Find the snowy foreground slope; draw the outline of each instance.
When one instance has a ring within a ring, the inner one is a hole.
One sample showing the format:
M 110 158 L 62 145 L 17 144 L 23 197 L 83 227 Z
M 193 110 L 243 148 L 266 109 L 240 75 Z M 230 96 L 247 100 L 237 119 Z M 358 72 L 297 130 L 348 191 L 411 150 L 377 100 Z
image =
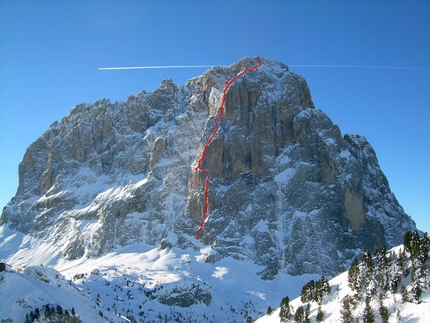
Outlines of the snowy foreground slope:
M 420 322 L 424 323 L 429 322 L 430 314 L 430 292 L 428 291 L 422 295 L 422 303 L 418 304 L 412 303 L 402 303 L 400 295 L 393 295 L 385 300 L 386 306 L 389 306 L 390 316 L 389 322 L 401 322 L 405 323 Z M 341 322 L 341 299 L 347 295 L 350 291 L 347 282 L 347 271 L 329 281 L 333 291 L 323 304 L 322 308 L 325 313 L 325 317 L 323 322 L 332 323 L 337 323 Z M 257 320 L 256 323 L 280 323 L 279 308 L 273 311 L 271 315 L 266 315 Z M 317 303 L 311 303 L 311 322 L 316 322 L 318 307 Z M 303 305 L 299 297 L 289 304 L 295 309 Z M 379 303 L 375 302 L 371 305 L 374 307 L 376 322 L 381 322 L 377 309 Z M 361 306 L 356 312 L 363 312 L 365 306 Z M 397 317 L 397 309 L 401 314 L 399 321 Z M 360 315 L 359 322 L 362 322 L 362 315 Z M 293 318 L 288 322 L 294 322 Z
M 423 269 L 422 275 L 417 275 L 418 270 L 414 269 L 413 263 L 415 260 L 408 256 L 401 266 L 399 261 L 389 257 L 382 258 L 388 261 L 381 271 L 377 259 L 372 260 L 376 265 L 373 278 L 358 292 L 354 291 L 351 285 L 348 271 L 341 274 L 329 281 L 331 292 L 323 300 L 320 307 L 316 301 L 302 303 L 302 297 L 298 297 L 290 302 L 290 317 L 282 321 L 280 317 L 281 307 L 255 321 L 259 323 L 298 322 L 306 322 L 304 317 L 299 320 L 295 314 L 298 308 L 303 307 L 305 314 L 310 303 L 309 322 L 317 322 L 319 308 L 323 313 L 320 322 L 388 322 L 392 323 L 397 322 L 407 323 L 418 322 L 430 322 L 430 288 L 429 279 L 430 271 L 427 250 L 426 263 L 419 268 Z M 350 315 L 347 319 L 345 305 L 347 298 L 356 301 L 355 305 L 350 305 Z M 403 249 L 402 245 L 391 250 L 389 254 L 399 255 Z M 415 299 L 417 285 L 422 288 L 419 300 Z M 366 266 L 362 262 L 359 266 L 361 275 L 366 270 Z M 385 320 L 382 319 L 381 304 L 386 309 Z M 414 276 L 421 276 L 414 280 Z M 385 283 L 387 287 L 382 287 Z M 366 297 L 368 302 L 366 307 Z
M 4 279 L 0 284 L 0 319 L 11 318 L 15 322 L 23 322 L 25 315 L 36 308 L 46 304 L 59 305 L 70 312 L 72 306 L 83 322 L 104 322 L 98 314 L 100 309 L 106 321 L 119 322 L 125 321 L 117 315 L 132 317 L 139 322 L 245 322 L 248 315 L 254 319 L 265 314 L 268 306 L 275 307 L 286 294 L 295 296 L 299 295 L 302 285 L 311 279 L 318 279 L 319 275 L 292 276 L 280 273 L 273 281 L 262 281 L 257 274 L 263 268 L 248 261 L 239 261 L 229 257 L 214 263 L 205 263 L 202 255 L 210 256 L 211 248 L 203 245 L 197 253 L 194 249 L 167 248 L 163 250 L 143 244 L 138 244 L 122 248 L 96 259 L 83 258 L 71 261 L 56 257 L 52 245 L 2 226 L 0 230 L 0 258 L 13 266 L 14 270 L 25 268 L 22 273 L 2 273 Z M 45 282 L 43 277 L 49 277 L 50 283 Z
M 0 273 L 0 319 L 11 319 L 15 322 L 23 322 L 25 315 L 49 303 L 53 307 L 59 305 L 70 313 L 72 308 L 82 322 L 244 322 L 251 320 L 261 323 L 280 322 L 280 309 L 274 310 L 271 315 L 264 315 L 269 307 L 276 308 L 287 295 L 291 298 L 291 318 L 285 322 L 294 322 L 294 312 L 301 306 L 306 307 L 299 296 L 307 281 L 320 279 L 319 275 L 290 276 L 281 273 L 272 281 L 262 281 L 257 274 L 261 267 L 254 264 L 229 258 L 213 263 L 204 262 L 202 255 L 210 256 L 211 249 L 203 244 L 198 252 L 192 249 L 167 248 L 163 250 L 142 244 L 137 244 L 117 250 L 97 259 L 83 258 L 71 261 L 56 257 L 53 247 L 44 242 L 2 226 L 0 230 L 0 258 L 13 265 L 13 271 Z M 377 256 L 373 258 L 373 278 L 365 278 L 366 266 L 362 264 L 358 265 L 362 288 L 355 294 L 361 296 L 351 314 L 361 322 L 365 311 L 365 297 L 372 294 L 369 304 L 373 310 L 376 322 L 383 322 L 379 315 L 380 298 L 390 314 L 388 322 L 427 322 L 430 315 L 429 269 L 428 252 L 418 285 L 413 282 L 413 274 L 417 277 L 416 260 L 406 253 L 404 260 L 394 258 L 387 253 L 386 257 Z M 347 295 L 355 295 L 346 271 L 329 281 L 331 294 L 325 296 L 321 304 L 325 322 L 342 322 L 343 301 Z M 316 322 L 319 305 L 313 301 L 310 310 L 310 322 Z M 414 286 L 421 286 L 422 293 L 418 301 L 413 298 L 416 293 Z M 404 246 L 391 249 L 391 254 L 400 255 Z M 409 301 L 404 302 L 405 294 Z M 394 288 L 393 281 L 398 282 Z

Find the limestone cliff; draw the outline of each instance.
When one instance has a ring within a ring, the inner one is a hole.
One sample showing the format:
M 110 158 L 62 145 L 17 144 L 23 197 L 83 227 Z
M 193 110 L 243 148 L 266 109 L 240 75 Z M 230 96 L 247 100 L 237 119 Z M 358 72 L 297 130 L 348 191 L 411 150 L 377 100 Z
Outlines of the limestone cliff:
M 332 275 L 345 269 L 354 256 L 364 250 L 401 244 L 405 231 L 416 229 L 414 223 L 399 204 L 378 164 L 375 152 L 365 138 L 357 135 L 343 135 L 323 111 L 314 108 L 306 81 L 282 63 L 264 59 L 262 66 L 235 81 L 227 92 L 224 116 L 220 123 L 220 131 L 208 149 L 203 165 L 211 173 L 209 218 L 201 234 L 201 240 L 213 250 L 204 257 L 209 263 L 230 256 L 263 265 L 261 276 L 270 280 L 281 270 L 291 274 L 316 273 Z M 50 241 L 61 248 L 60 256 L 69 259 L 100 256 L 117 247 L 142 242 L 166 248 L 172 246 L 199 248 L 194 238 L 204 207 L 204 175 L 194 170 L 202 148 L 214 130 L 213 118 L 217 116 L 224 84 L 243 69 L 257 64 L 256 58 L 245 58 L 228 67 L 215 67 L 179 86 L 166 79 L 158 89 L 150 93 L 143 91 L 124 102 L 111 103 L 107 100 L 75 106 L 67 117 L 56 123 L 29 147 L 19 167 L 19 187 L 16 195 L 4 209 L 1 220 L 12 228 Z

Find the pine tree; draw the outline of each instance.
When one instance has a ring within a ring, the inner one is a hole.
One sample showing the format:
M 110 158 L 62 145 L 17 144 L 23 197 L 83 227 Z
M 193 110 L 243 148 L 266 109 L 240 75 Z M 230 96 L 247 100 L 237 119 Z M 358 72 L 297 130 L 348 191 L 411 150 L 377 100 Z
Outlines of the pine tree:
M 324 312 L 322 310 L 321 305 L 319 305 L 317 314 L 316 319 L 317 322 L 323 322 L 324 318 Z
M 44 309 L 44 313 L 45 317 L 49 317 L 51 314 L 51 312 L 49 304 L 47 304 L 42 307 Z
M 379 309 L 379 313 L 381 317 L 382 323 L 388 323 L 389 321 L 389 312 L 387 307 L 383 305 L 382 299 L 380 302 Z
M 302 303 L 304 303 L 312 301 L 315 299 L 315 281 L 313 280 L 311 280 L 302 287 L 301 298 Z
M 313 301 L 315 301 L 319 304 L 321 304 L 325 296 L 330 295 L 331 289 L 329 283 L 325 278 L 323 275 L 315 284 L 315 289 L 313 293 Z
M 366 297 L 365 303 L 365 307 L 363 317 L 363 323 L 374 323 L 375 321 L 375 316 L 373 310 L 370 305 L 370 298 L 368 297 Z
M 294 317 L 294 321 L 297 323 L 304 323 L 305 317 L 304 309 L 303 306 L 299 306 L 296 311 Z
M 400 265 L 400 260 L 394 252 L 391 255 L 391 266 L 389 267 L 388 274 L 388 288 L 389 288 L 391 292 L 396 293 L 399 285 L 401 281 L 402 274 L 401 263 Z
M 363 266 L 361 274 L 361 284 L 365 286 L 368 286 L 373 277 L 374 265 L 372 258 L 372 257 L 369 251 L 366 251 L 363 255 L 363 260 L 362 262 Z
M 416 231 L 413 232 L 409 231 L 405 234 L 404 239 L 404 246 L 406 250 L 411 256 L 414 259 L 418 258 L 418 257 L 420 253 L 420 240 L 419 233 Z
M 283 323 L 287 321 L 291 316 L 291 308 L 289 302 L 291 301 L 287 295 L 286 297 L 282 299 L 280 306 L 280 310 L 279 314 L 281 322 Z
M 425 274 L 423 270 L 423 268 L 420 262 L 416 259 L 412 261 L 413 263 L 411 279 L 411 293 L 414 300 L 417 304 L 421 302 L 420 299 L 422 295 L 423 291 L 423 287 L 425 280 L 423 277 Z
M 386 254 L 386 247 L 382 247 L 376 254 L 375 280 L 377 283 L 379 288 L 385 291 L 388 289 L 388 277 L 387 273 L 388 269 L 389 261 Z
M 408 302 L 410 301 L 409 296 L 409 294 L 405 285 L 402 285 L 401 291 L 402 299 L 403 303 Z
M 302 322 L 306 323 L 310 323 L 310 305 L 308 302 L 307 307 L 305 313 L 304 321 Z
M 353 292 L 357 293 L 361 290 L 360 277 L 359 278 L 360 274 L 359 264 L 357 259 L 354 259 L 353 263 L 351 265 L 349 270 L 348 271 L 348 285 L 351 289 Z
M 271 315 L 273 310 L 272 310 L 271 306 L 268 306 L 267 313 L 269 315 Z
M 341 322 L 344 323 L 355 323 L 355 319 L 352 313 L 353 305 L 353 299 L 351 296 L 347 295 L 342 299 L 341 318 Z

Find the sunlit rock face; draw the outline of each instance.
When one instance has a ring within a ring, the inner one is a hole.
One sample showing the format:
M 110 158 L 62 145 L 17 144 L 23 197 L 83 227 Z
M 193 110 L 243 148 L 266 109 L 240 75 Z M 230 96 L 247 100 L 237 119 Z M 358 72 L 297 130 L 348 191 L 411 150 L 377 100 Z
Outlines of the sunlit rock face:
M 201 242 L 210 247 L 211 253 L 201 258 L 210 263 L 228 256 L 262 265 L 261 278 L 272 279 L 281 271 L 295 275 L 310 273 L 333 275 L 345 269 L 356 255 L 365 250 L 399 245 L 406 230 L 416 230 L 415 224 L 398 203 L 378 163 L 375 152 L 363 136 L 343 134 L 324 112 L 314 107 L 306 81 L 283 64 L 265 58 L 260 68 L 246 73 L 230 86 L 227 93 L 224 113 L 217 136 L 209 147 L 202 165 L 211 175 L 209 190 L 209 216 L 198 242 L 194 238 L 205 207 L 204 192 L 205 175 L 194 170 L 203 148 L 214 129 L 213 119 L 218 115 L 225 83 L 245 68 L 257 65 L 257 58 L 245 58 L 228 67 L 215 67 L 179 86 L 166 79 L 154 93 L 143 91 L 123 102 L 112 103 L 104 99 L 92 104 L 81 104 L 74 107 L 68 116 L 57 122 L 29 147 L 19 167 L 19 187 L 16 195 L 3 210 L 1 221 L 12 228 L 52 242 L 62 248 L 61 258 L 72 259 L 83 257 L 98 257 L 118 247 L 142 242 L 163 247 L 199 248 Z

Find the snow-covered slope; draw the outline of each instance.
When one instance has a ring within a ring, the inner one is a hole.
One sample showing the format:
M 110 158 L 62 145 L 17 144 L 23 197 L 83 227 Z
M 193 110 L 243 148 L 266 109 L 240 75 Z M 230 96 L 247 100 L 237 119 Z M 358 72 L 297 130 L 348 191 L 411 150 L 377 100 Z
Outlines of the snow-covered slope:
M 166 318 L 168 322 L 244 322 L 249 315 L 254 319 L 265 314 L 268 306 L 275 307 L 287 290 L 290 295 L 299 295 L 302 284 L 311 279 L 317 279 L 319 275 L 292 276 L 285 274 L 280 274 L 272 281 L 261 280 L 257 273 L 263 269 L 251 261 L 236 260 L 230 257 L 211 263 L 204 261 L 214 250 L 200 243 L 200 250 L 173 248 L 162 249 L 148 245 L 137 244 L 118 249 L 97 259 L 89 259 L 85 257 L 71 261 L 56 256 L 50 244 L 4 227 L 0 231 L 0 257 L 4 257 L 7 252 L 2 248 L 7 243 L 19 249 L 5 260 L 15 269 L 24 268 L 24 273 L 4 273 L 4 283 L 0 283 L 0 294 L 7 298 L 8 302 L 0 302 L 0 317 L 21 318 L 13 322 L 20 322 L 24 314 L 47 303 L 61 305 L 65 310 L 74 307 L 84 322 L 95 322 L 90 315 L 97 315 L 100 309 L 98 305 L 103 308 L 103 314 L 132 316 L 139 322 L 165 322 Z M 44 276 L 50 277 L 51 284 L 39 280 L 34 282 L 34 289 L 28 289 L 25 284 L 38 275 L 25 275 L 36 270 L 42 271 Z M 81 315 L 82 306 L 94 307 L 87 316 Z M 22 289 L 16 288 L 17 279 L 24 284 Z M 53 268 L 46 268 L 47 263 Z M 25 303 L 18 301 L 25 298 Z M 57 273 L 60 278 L 54 279 Z M 116 316 L 118 323 L 120 318 Z
M 389 255 L 385 259 L 383 267 L 377 259 L 373 259 L 375 267 L 369 280 L 359 291 L 353 290 L 349 283 L 348 272 L 345 272 L 330 280 L 331 293 L 323 299 L 320 306 L 316 301 L 303 303 L 300 296 L 289 303 L 291 307 L 291 317 L 282 322 L 293 322 L 295 318 L 295 313 L 299 307 L 304 307 L 305 311 L 310 303 L 310 310 L 309 314 L 310 322 L 316 322 L 319 309 L 323 312 L 323 322 L 334 323 L 345 322 L 371 322 L 371 320 L 364 320 L 365 315 L 370 313 L 376 323 L 383 322 L 381 311 L 381 303 L 386 309 L 385 322 L 396 323 L 429 322 L 430 316 L 430 262 L 427 254 L 425 263 L 420 265 L 424 274 L 418 278 L 413 278 L 418 270 L 412 264 L 417 261 L 412 259 L 407 253 L 405 259 L 399 261 L 399 256 L 404 250 L 403 245 L 390 250 Z M 271 313 L 258 319 L 255 323 L 280 323 L 280 307 Z M 352 301 L 350 321 L 345 319 L 345 303 L 349 296 Z M 422 288 L 422 293 L 418 300 L 414 298 L 417 283 Z M 363 262 L 359 267 L 361 276 L 366 269 Z M 366 298 L 369 304 L 366 310 Z
M 22 273 L 17 271 L 5 272 L 0 273 L 0 320 L 5 320 L 9 319 L 13 322 L 24 322 L 25 314 L 30 315 L 31 312 L 35 313 L 37 307 L 43 313 L 43 306 L 49 304 L 50 308 L 56 309 L 59 305 L 63 311 L 74 312 L 75 316 L 80 318 L 81 322 L 126 322 L 126 320 L 114 315 L 98 305 L 95 299 L 84 289 L 73 284 L 72 282 L 68 281 L 55 270 L 51 268 L 39 266 L 28 266 Z M 104 319 L 100 316 L 100 312 L 103 315 Z

